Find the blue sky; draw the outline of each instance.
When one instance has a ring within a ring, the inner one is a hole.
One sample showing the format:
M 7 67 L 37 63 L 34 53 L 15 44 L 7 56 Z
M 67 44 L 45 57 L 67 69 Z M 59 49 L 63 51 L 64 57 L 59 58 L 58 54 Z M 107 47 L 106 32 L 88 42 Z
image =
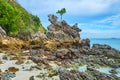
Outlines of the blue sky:
M 31 13 L 40 17 L 42 23 L 44 27 L 46 27 L 50 24 L 48 20 L 48 14 L 54 14 L 58 16 L 59 19 L 59 15 L 57 14 L 56 13 L 57 10 L 62 8 L 66 8 L 67 12 L 67 13 L 63 15 L 63 19 L 67 21 L 70 25 L 77 23 L 79 24 L 79 28 L 83 29 L 82 30 L 81 34 L 81 38 L 112 38 L 110 37 L 120 38 L 120 0 L 17 0 L 25 9 Z

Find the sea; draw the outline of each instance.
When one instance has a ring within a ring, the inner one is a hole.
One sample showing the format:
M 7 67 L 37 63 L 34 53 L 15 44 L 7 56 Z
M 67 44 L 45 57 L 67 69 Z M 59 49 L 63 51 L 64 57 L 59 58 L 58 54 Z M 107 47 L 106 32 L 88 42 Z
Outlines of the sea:
M 91 48 L 93 44 L 106 44 L 111 46 L 111 47 L 116 49 L 120 51 L 120 38 L 91 38 L 90 41 Z

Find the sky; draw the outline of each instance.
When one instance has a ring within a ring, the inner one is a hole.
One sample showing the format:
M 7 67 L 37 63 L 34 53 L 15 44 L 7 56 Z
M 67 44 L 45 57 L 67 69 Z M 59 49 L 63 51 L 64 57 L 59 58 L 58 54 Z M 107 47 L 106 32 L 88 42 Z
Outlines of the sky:
M 49 24 L 50 24 L 48 20 L 48 14 L 56 14 L 54 15 L 58 16 L 58 20 L 60 20 L 60 16 L 57 14 L 55 13 L 60 9 L 65 7 L 67 12 L 63 15 L 63 20 L 67 21 L 68 24 L 72 25 L 76 23 L 78 23 L 79 28 L 82 29 L 82 33 L 81 31 L 80 34 L 81 38 L 120 38 L 120 0 L 16 0 L 20 5 L 24 7 L 27 11 L 33 14 L 38 16 L 40 18 L 41 22 L 46 29 Z

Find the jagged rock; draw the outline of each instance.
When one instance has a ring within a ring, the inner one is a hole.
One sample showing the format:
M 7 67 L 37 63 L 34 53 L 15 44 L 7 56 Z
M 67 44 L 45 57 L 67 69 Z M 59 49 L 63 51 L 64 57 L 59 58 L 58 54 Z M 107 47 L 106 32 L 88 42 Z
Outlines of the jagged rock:
M 76 24 L 78 23 L 74 24 L 71 28 L 77 31 L 77 32 L 81 32 L 82 30 L 78 28 L 78 24 Z
M 78 38 L 76 37 L 80 38 L 80 34 L 78 33 L 82 30 L 78 28 L 77 24 L 76 24 L 72 26 L 68 25 L 65 21 L 60 21 L 62 22 L 57 21 L 57 17 L 54 15 L 51 14 L 47 17 L 49 17 L 49 21 L 52 23 L 48 26 L 48 30 L 47 37 L 51 39 L 69 39 L 67 40 L 71 39 Z
M 119 80 L 120 78 L 118 78 L 118 77 L 114 75 L 110 75 L 103 73 L 100 72 L 94 69 L 90 68 L 88 68 L 87 72 L 90 76 L 91 74 L 93 78 L 92 80 Z
M 77 49 L 68 48 L 70 49 L 61 48 L 63 49 L 57 49 L 56 54 L 56 56 L 57 58 L 66 59 L 79 58 L 84 55 L 80 54 L 79 50 Z
M 57 16 L 50 14 L 48 15 L 49 19 L 48 20 L 53 24 L 55 25 L 57 22 Z
M 84 55 L 80 53 L 79 49 L 69 48 L 69 49 L 71 52 L 72 58 L 79 58 L 83 56 Z
M 90 48 L 90 40 L 88 39 L 85 39 L 81 40 L 81 45 L 82 47 L 86 46 Z
M 62 21 L 61 24 L 63 32 L 69 35 L 70 36 L 72 36 L 74 38 L 80 37 L 79 31 L 78 33 L 76 30 L 72 29 L 70 25 L 69 25 L 64 21 Z
M 44 49 L 47 50 L 54 52 L 57 50 L 57 46 L 61 45 L 60 44 L 58 41 L 52 40 L 48 40 L 50 41 L 46 41 L 44 44 Z
M 110 46 L 105 44 L 106 45 L 97 44 L 93 44 L 92 49 L 109 49 L 110 51 L 111 47 Z
M 60 80 L 93 80 L 91 77 L 84 73 L 79 72 L 75 70 L 70 70 L 72 71 L 64 71 L 64 72 L 59 74 L 60 78 Z
M 72 36 L 68 36 L 70 35 L 64 33 L 64 32 L 60 30 L 58 31 L 48 31 L 47 36 L 47 37 L 51 39 L 61 40 L 64 39 L 62 40 L 68 39 L 66 40 L 72 39 Z
M 0 25 L 0 37 L 5 36 L 6 36 L 6 34 L 5 29 L 4 31 Z
M 67 58 L 71 58 L 72 57 L 71 52 L 70 50 L 66 49 L 58 49 L 56 52 L 56 57 L 64 59 Z
M 0 37 L 0 47 L 1 49 L 5 49 L 14 50 L 12 49 L 17 50 L 18 50 L 22 48 L 24 45 L 25 47 L 25 43 L 21 40 L 17 38 L 7 37 Z
M 47 38 L 45 34 L 40 31 L 38 31 L 38 32 L 34 34 L 31 36 L 33 40 L 34 38 L 35 40 L 39 38 L 46 39 Z
M 94 44 L 93 45 L 92 49 L 99 51 L 99 52 L 108 57 L 116 58 L 120 58 L 120 51 L 116 50 L 117 49 L 112 48 L 108 45 Z

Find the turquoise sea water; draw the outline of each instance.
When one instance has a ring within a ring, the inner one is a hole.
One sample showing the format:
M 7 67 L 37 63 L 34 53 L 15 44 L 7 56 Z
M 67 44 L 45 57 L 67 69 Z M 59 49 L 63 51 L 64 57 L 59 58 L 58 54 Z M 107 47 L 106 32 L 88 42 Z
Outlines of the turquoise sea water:
M 93 38 L 95 39 L 90 39 L 90 43 L 92 47 L 92 45 L 97 43 L 99 44 L 107 44 L 114 48 L 118 50 L 120 50 L 120 39 L 112 38 L 106 38 L 108 39 L 100 38 Z
M 113 69 L 115 69 L 117 72 L 117 74 L 114 74 L 119 77 L 120 77 L 120 68 L 112 68 L 106 67 L 102 67 L 100 68 L 96 68 L 96 70 L 102 73 L 108 74 L 112 74 L 109 72 Z M 87 69 L 87 65 L 83 65 L 85 66 L 79 66 L 78 71 L 81 72 L 85 72 Z
M 116 50 L 120 50 L 120 39 L 112 38 L 106 38 L 108 39 L 100 38 L 93 38 L 95 39 L 90 39 L 91 48 L 93 44 L 105 44 L 109 45 L 113 48 L 118 49 Z M 110 71 L 115 68 L 106 68 L 102 67 L 98 69 L 95 69 L 103 73 L 110 74 L 112 74 L 108 71 Z M 86 68 L 87 65 L 83 65 L 85 66 L 80 66 L 78 70 L 78 71 L 83 72 L 87 70 L 87 66 Z M 118 68 L 116 68 L 116 69 L 118 73 L 117 72 L 116 76 L 120 77 L 120 67 Z

